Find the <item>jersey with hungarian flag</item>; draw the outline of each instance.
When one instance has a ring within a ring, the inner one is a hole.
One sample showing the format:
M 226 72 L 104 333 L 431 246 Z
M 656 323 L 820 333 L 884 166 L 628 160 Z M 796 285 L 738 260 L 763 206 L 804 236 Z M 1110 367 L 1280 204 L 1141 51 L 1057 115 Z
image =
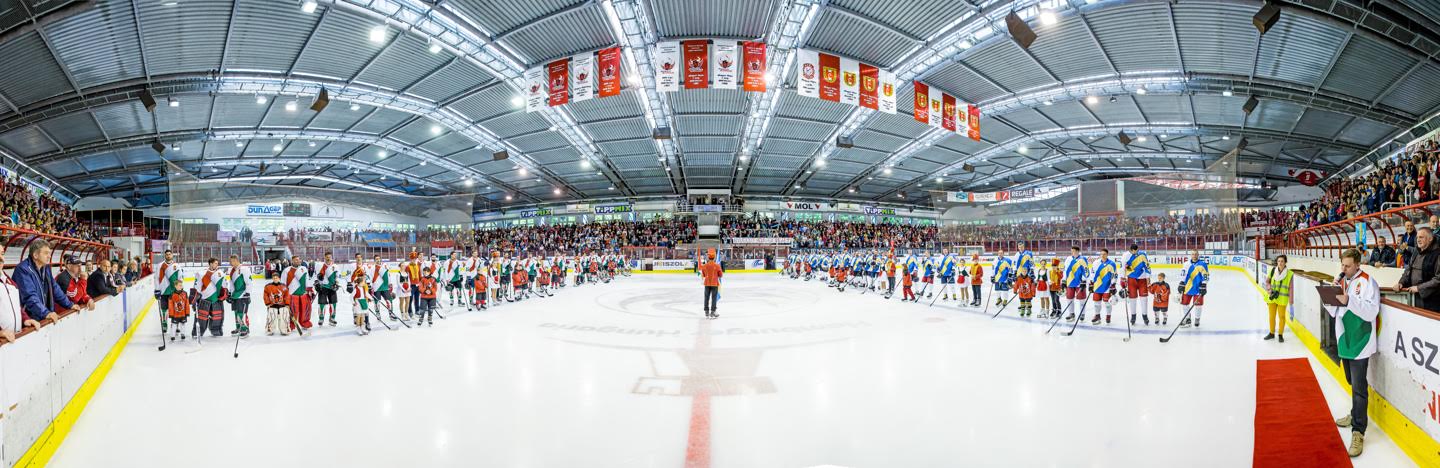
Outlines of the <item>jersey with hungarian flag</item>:
M 307 267 L 303 266 L 293 266 L 287 267 L 282 274 L 282 281 L 286 286 L 286 290 L 292 295 L 305 295 L 310 286 L 310 274 Z
M 228 281 L 225 286 L 229 291 L 229 296 L 233 299 L 243 299 L 249 296 L 250 279 L 242 267 L 232 267 L 227 274 Z
M 371 273 L 368 276 L 368 280 L 375 284 L 374 291 L 387 291 L 391 288 L 390 284 L 388 267 L 382 262 L 377 261 L 371 269 Z
M 164 262 L 157 271 L 159 280 L 156 284 L 156 291 L 164 295 L 172 295 L 182 290 L 183 286 L 180 268 L 175 264 L 168 262 Z
M 338 285 L 338 274 L 335 267 L 331 264 L 327 263 L 323 263 L 319 268 L 316 274 L 316 286 L 331 290 L 337 289 Z
M 223 286 L 228 280 L 225 274 L 217 270 L 207 270 L 196 279 L 197 287 L 200 293 L 200 298 L 207 301 L 214 302 L 219 302 L 222 296 Z

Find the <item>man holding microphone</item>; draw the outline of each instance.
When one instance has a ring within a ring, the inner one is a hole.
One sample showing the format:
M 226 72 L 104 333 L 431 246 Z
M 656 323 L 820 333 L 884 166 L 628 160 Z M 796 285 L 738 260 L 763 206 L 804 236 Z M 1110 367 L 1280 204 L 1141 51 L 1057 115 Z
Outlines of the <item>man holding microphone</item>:
M 1368 360 L 1377 350 L 1375 338 L 1375 322 L 1380 306 L 1379 284 L 1365 272 L 1360 269 L 1361 255 L 1357 249 L 1347 249 L 1341 254 L 1342 272 L 1338 280 L 1343 292 L 1335 298 L 1342 305 L 1328 308 L 1328 312 L 1335 318 L 1337 349 L 1346 377 L 1352 388 L 1352 407 L 1349 414 L 1336 420 L 1338 427 L 1352 427 L 1352 437 L 1348 452 L 1351 457 L 1359 456 L 1363 451 L 1364 433 L 1368 425 Z

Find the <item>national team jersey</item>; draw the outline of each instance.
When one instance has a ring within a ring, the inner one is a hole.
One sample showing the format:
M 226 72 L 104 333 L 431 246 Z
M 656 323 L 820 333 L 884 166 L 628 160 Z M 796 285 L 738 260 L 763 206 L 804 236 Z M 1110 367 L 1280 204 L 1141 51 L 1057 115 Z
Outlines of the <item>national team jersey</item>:
M 997 260 L 993 268 L 994 272 L 993 276 L 996 282 L 1001 284 L 1008 283 L 1014 273 L 1014 261 L 1008 258 L 1001 256 Z
M 1111 293 L 1115 284 L 1115 279 L 1117 275 L 1117 266 L 1114 261 L 1107 258 L 1097 263 L 1094 270 L 1094 276 L 1095 280 L 1094 289 L 1096 293 L 1104 294 Z
M 941 276 L 949 277 L 954 276 L 955 268 L 955 262 L 953 256 L 949 255 L 945 255 L 941 261 Z
M 168 262 L 163 262 L 158 271 L 160 280 L 156 284 L 156 291 L 164 295 L 174 294 L 178 292 L 183 288 L 181 272 L 180 268 L 175 264 Z
M 286 268 L 282 274 L 282 280 L 286 285 L 287 290 L 292 295 L 305 295 L 309 286 L 309 272 L 307 268 L 303 266 L 291 266 Z
M 228 282 L 228 278 L 221 272 L 217 270 L 207 270 L 196 279 L 201 298 L 207 301 L 214 302 L 219 302 L 221 296 L 224 289 L 224 284 Z
M 369 276 L 369 280 L 375 284 L 375 291 L 380 292 L 390 290 L 390 284 L 388 267 L 387 267 L 381 262 L 376 262 Z
M 327 289 L 333 290 L 337 288 L 338 276 L 332 264 L 324 263 L 318 270 L 317 274 L 318 282 L 317 286 L 323 287 Z
M 230 298 L 240 299 L 249 297 L 250 281 L 249 275 L 245 273 L 243 268 L 233 267 L 227 275 L 229 279 L 225 286 L 228 289 Z
M 1015 266 L 1019 272 L 1033 272 L 1034 266 L 1034 256 L 1032 252 L 1028 250 L 1018 253 L 1015 260 Z
M 1125 261 L 1125 268 L 1127 272 L 1127 277 L 1134 279 L 1148 279 L 1150 276 L 1150 267 L 1147 255 L 1142 251 L 1138 251 L 1129 255 Z
M 932 276 L 935 268 L 935 263 L 933 258 L 926 258 L 923 264 L 923 269 L 924 273 L 923 276 L 928 277 Z
M 1070 287 L 1079 288 L 1088 276 L 1088 271 L 1089 267 L 1088 262 L 1083 256 L 1071 256 L 1067 258 L 1065 269 L 1065 283 L 1066 287 Z
M 1208 262 L 1203 258 L 1189 264 L 1182 276 L 1182 281 L 1177 288 L 1185 295 L 1200 295 L 1202 286 L 1208 281 Z

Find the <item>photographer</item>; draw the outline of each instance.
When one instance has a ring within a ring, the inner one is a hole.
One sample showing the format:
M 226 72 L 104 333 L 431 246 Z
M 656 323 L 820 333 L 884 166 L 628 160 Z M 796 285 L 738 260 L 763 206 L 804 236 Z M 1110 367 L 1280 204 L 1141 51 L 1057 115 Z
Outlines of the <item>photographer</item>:
M 1264 286 L 1268 294 L 1267 303 L 1269 322 L 1269 334 L 1265 335 L 1264 340 L 1278 339 L 1281 344 L 1285 341 L 1283 335 L 1286 323 L 1288 306 L 1293 293 L 1292 283 L 1293 273 L 1288 267 L 1288 256 L 1280 255 L 1275 260 L 1274 266 L 1265 280 Z

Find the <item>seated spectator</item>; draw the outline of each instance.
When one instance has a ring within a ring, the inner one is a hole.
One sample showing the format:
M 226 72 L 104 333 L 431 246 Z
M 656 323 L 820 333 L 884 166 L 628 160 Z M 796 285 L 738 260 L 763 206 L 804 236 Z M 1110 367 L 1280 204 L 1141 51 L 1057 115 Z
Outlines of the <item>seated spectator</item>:
M 71 302 L 57 283 L 49 265 L 52 248 L 47 240 L 35 240 L 30 244 L 27 257 L 18 264 L 14 271 L 14 279 L 24 311 L 29 318 L 38 322 L 57 319 L 56 306 L 62 311 L 80 311 L 81 307 Z
M 79 305 L 87 304 L 90 298 L 86 290 L 86 277 L 81 262 L 72 255 L 65 255 L 63 264 L 62 271 L 55 279 L 60 289 L 64 291 L 67 299 L 72 303 Z M 56 311 L 63 311 L 63 308 Z
M 106 296 L 113 296 L 118 295 L 120 291 L 123 291 L 123 285 L 118 288 L 114 285 L 110 259 L 101 259 L 98 268 L 90 274 L 87 280 L 87 294 L 91 297 L 97 300 Z
M 1396 253 L 1394 249 L 1387 245 L 1387 241 L 1382 237 L 1376 237 L 1376 247 L 1371 251 L 1366 263 L 1374 267 L 1394 267 L 1396 263 Z

